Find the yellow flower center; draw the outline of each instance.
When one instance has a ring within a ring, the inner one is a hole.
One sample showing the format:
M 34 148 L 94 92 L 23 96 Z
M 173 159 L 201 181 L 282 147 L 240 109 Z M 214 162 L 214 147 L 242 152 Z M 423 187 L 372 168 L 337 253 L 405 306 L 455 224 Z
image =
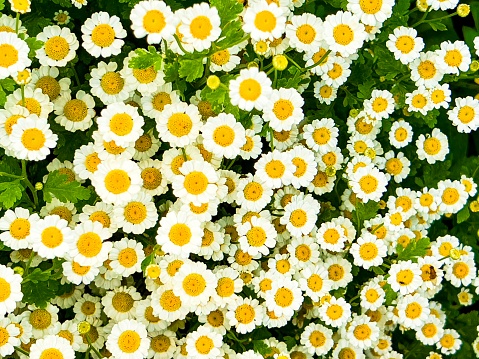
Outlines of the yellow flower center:
M 198 352 L 202 355 L 207 355 L 211 350 L 215 348 L 215 346 L 213 340 L 207 336 L 202 335 L 198 338 L 195 343 L 195 347 Z
M 170 338 L 164 335 L 160 335 L 153 337 L 151 340 L 150 347 L 154 352 L 159 353 L 165 353 L 170 348 L 171 344 Z
M 296 209 L 291 212 L 290 218 L 290 222 L 294 227 L 298 228 L 302 227 L 307 223 L 308 217 L 307 213 L 305 210 L 301 209 Z
M 333 30 L 333 36 L 336 42 L 342 46 L 346 46 L 350 44 L 354 39 L 354 32 L 349 25 L 344 24 L 340 24 L 336 26 L 335 26 Z
M 334 80 L 338 78 L 343 74 L 343 70 L 342 66 L 335 62 L 333 65 L 332 69 L 330 69 L 327 73 L 330 78 Z
M 160 92 L 156 94 L 155 94 L 152 99 L 152 105 L 154 109 L 161 112 L 164 108 L 167 105 L 172 103 L 171 97 L 168 93 L 164 92 Z
M 266 233 L 263 228 L 259 227 L 253 227 L 247 232 L 246 237 L 248 242 L 250 246 L 256 247 L 260 247 L 264 245 L 266 241 L 267 237 L 266 238 Z
M 312 290 L 314 292 L 320 292 L 323 286 L 323 279 L 317 274 L 312 274 L 307 280 L 307 284 L 308 288 Z
M 372 193 L 377 190 L 379 183 L 379 181 L 374 176 L 370 175 L 365 175 L 359 180 L 359 184 L 362 191 L 368 194 Z
M 141 342 L 141 338 L 139 334 L 132 330 L 126 330 L 119 336 L 118 341 L 118 346 L 121 351 L 125 353 L 130 354 L 136 352 L 140 346 Z
M 366 324 L 360 324 L 355 328 L 353 332 L 354 336 L 357 340 L 365 340 L 369 339 L 372 333 L 372 331 L 370 327 Z
M 213 132 L 213 139 L 216 144 L 223 147 L 227 147 L 232 145 L 234 141 L 235 137 L 235 132 L 230 126 L 226 125 L 224 125 L 217 127 Z
M 372 15 L 376 14 L 381 10 L 382 6 L 382 0 L 360 0 L 359 3 L 361 10 L 366 14 Z
M 196 39 L 204 40 L 207 39 L 213 29 L 213 26 L 210 20 L 207 16 L 202 15 L 196 17 L 191 21 L 190 26 L 190 31 L 192 36 Z
M 12 221 L 9 227 L 10 234 L 14 239 L 18 240 L 22 240 L 26 238 L 30 233 L 30 230 L 31 226 L 29 220 L 22 218 L 16 218 L 16 219 Z
M 0 66 L 6 68 L 10 67 L 18 62 L 18 51 L 13 45 L 9 44 L 1 44 L 0 47 Z
M 91 258 L 97 256 L 100 252 L 102 248 L 102 241 L 99 235 L 93 232 L 87 232 L 79 236 L 77 243 L 77 248 L 80 254 L 86 257 Z
M 422 313 L 423 309 L 421 305 L 420 304 L 416 302 L 411 302 L 413 303 L 409 303 L 406 307 L 405 312 L 406 317 L 410 319 L 416 319 L 420 317 Z
M 143 222 L 147 217 L 147 211 L 146 207 L 143 203 L 135 201 L 134 202 L 130 202 L 125 206 L 124 210 L 124 214 L 125 220 L 133 224 L 139 224 Z
M 314 330 L 310 335 L 309 340 L 312 346 L 316 348 L 324 346 L 326 342 L 326 338 L 327 339 L 323 333 L 317 330 Z
M 362 259 L 368 261 L 372 260 L 378 256 L 378 249 L 376 245 L 373 243 L 369 242 L 362 245 L 361 246 L 359 250 L 359 254 Z
M 257 13 L 254 22 L 255 27 L 261 31 L 264 32 L 269 32 L 273 31 L 276 27 L 277 20 L 276 19 L 275 15 L 271 12 L 267 10 L 264 10 Z
M 235 317 L 237 321 L 241 324 L 247 324 L 251 323 L 254 319 L 256 315 L 254 308 L 251 305 L 247 304 L 243 304 L 239 306 L 238 306 L 236 310 L 235 311 Z
M 386 161 L 386 170 L 389 174 L 394 175 L 399 175 L 401 172 L 403 168 L 403 165 L 401 161 L 397 158 L 392 158 Z
M 328 278 L 331 280 L 335 281 L 339 281 L 344 277 L 345 273 L 344 267 L 339 264 L 332 264 L 328 269 Z
M 86 156 L 84 164 L 87 170 L 92 173 L 96 172 L 98 166 L 101 162 L 96 152 L 95 152 Z
M 55 248 L 62 244 L 63 242 L 63 235 L 61 231 L 57 227 L 51 226 L 53 227 L 48 227 L 43 230 L 41 234 L 41 240 L 42 244 L 49 248 Z
M 417 69 L 418 73 L 421 78 L 426 80 L 431 79 L 435 76 L 437 72 L 435 64 L 430 60 L 423 60 L 419 65 Z
M 438 330 L 435 324 L 431 323 L 426 323 L 421 329 L 421 330 L 423 334 L 426 338 L 431 338 L 435 336 L 437 334 Z
M 144 84 L 148 84 L 154 81 L 159 73 L 153 68 L 155 67 L 151 66 L 145 69 L 133 69 L 133 75 L 137 80 L 140 83 Z
M 108 24 L 98 24 L 93 30 L 91 35 L 91 39 L 94 44 L 98 46 L 103 48 L 108 47 L 112 45 L 115 39 L 115 32 L 113 28 Z
M 211 62 L 219 66 L 220 66 L 224 65 L 228 63 L 230 59 L 230 54 L 227 48 L 226 50 L 221 50 L 216 52 L 212 55 L 211 56 Z
M 129 268 L 133 267 L 138 261 L 138 259 L 136 251 L 132 248 L 125 248 L 120 251 L 118 255 L 118 260 L 120 264 L 124 267 Z
M 195 297 L 203 293 L 206 287 L 206 282 L 203 276 L 199 274 L 195 273 L 194 273 L 187 275 L 184 279 L 182 285 L 183 289 L 187 295 Z
M 68 54 L 70 50 L 70 47 L 66 39 L 60 36 L 54 36 L 46 41 L 44 45 L 46 55 L 50 58 L 56 61 L 59 61 L 65 58 Z
M 265 171 L 268 176 L 272 178 L 280 178 L 283 176 L 286 169 L 285 165 L 279 160 L 270 160 L 265 166 Z
M 100 81 L 100 85 L 102 89 L 106 94 L 111 95 L 115 95 L 121 92 L 124 87 L 124 80 L 119 73 L 113 72 L 106 72 L 102 77 Z
M 300 42 L 304 43 L 305 44 L 311 44 L 314 40 L 316 35 L 316 31 L 315 30 L 311 25 L 307 24 L 303 24 L 298 27 L 296 31 L 296 35 Z
M 466 263 L 462 262 L 458 262 L 454 264 L 453 269 L 453 273 L 457 278 L 462 279 L 463 279 L 469 274 L 470 270 L 469 266 Z
M 59 349 L 55 348 L 50 348 L 43 350 L 41 355 L 40 355 L 39 359 L 63 359 L 64 357 L 62 353 Z
M 177 223 L 172 226 L 168 235 L 169 236 L 169 240 L 174 244 L 178 246 L 183 246 L 189 243 L 191 239 L 192 235 L 190 228 L 185 224 L 181 223 Z
M 160 11 L 155 9 L 147 11 L 143 18 L 143 26 L 145 30 L 149 33 L 159 33 L 163 30 L 166 25 L 166 22 L 164 14 Z
M 249 101 L 256 101 L 260 96 L 262 92 L 262 88 L 260 83 L 257 80 L 253 79 L 246 79 L 241 82 L 241 83 L 239 87 L 239 94 L 242 99 Z
M 380 96 L 373 101 L 372 106 L 373 111 L 377 113 L 380 113 L 386 110 L 388 105 L 388 101 Z
M 289 100 L 281 99 L 274 103 L 273 110 L 273 112 L 277 118 L 277 119 L 282 120 L 282 121 L 287 119 L 293 115 L 294 107 L 293 103 Z
M 131 184 L 131 180 L 127 172 L 119 169 L 115 169 L 108 172 L 106 176 L 104 181 L 106 190 L 114 194 L 120 194 L 125 192 L 129 189 Z
M 457 189 L 453 188 L 446 188 L 443 193 L 441 197 L 442 202 L 448 205 L 452 205 L 458 202 L 460 198 L 460 195 Z
M 447 65 L 451 67 L 457 67 L 462 63 L 463 59 L 463 57 L 460 51 L 456 49 L 452 49 L 454 50 L 450 50 L 446 51 L 446 55 L 444 56 L 444 60 Z
M 10 283 L 5 280 L 4 278 L 0 278 L 0 303 L 5 301 L 10 297 L 11 293 L 11 288 Z
M 304 262 L 308 261 L 311 257 L 312 253 L 311 249 L 308 245 L 304 244 L 301 244 L 297 246 L 295 250 L 295 257 L 299 260 L 303 262 Z
M 43 309 L 35 309 L 35 310 L 31 312 L 29 319 L 30 324 L 31 324 L 34 329 L 43 330 L 49 327 L 51 324 L 52 319 L 51 315 L 47 310 Z
M 464 106 L 458 111 L 458 118 L 462 123 L 467 124 L 471 122 L 476 116 L 475 109 L 470 106 L 466 106 L 468 105 Z
M 193 123 L 189 115 L 182 113 L 175 113 L 168 119 L 167 126 L 168 130 L 172 135 L 176 137 L 180 137 L 188 135 L 193 127 Z
M 404 54 L 408 54 L 409 53 L 414 49 L 415 45 L 415 39 L 408 35 L 403 35 L 398 37 L 395 43 L 396 48 L 402 53 Z
M 262 196 L 263 192 L 263 188 L 259 183 L 255 182 L 251 182 L 246 185 L 243 191 L 245 199 L 249 201 L 255 201 L 259 200 Z
M 223 277 L 218 280 L 218 282 L 216 288 L 216 293 L 221 297 L 226 298 L 224 297 L 229 297 L 234 294 L 234 282 L 231 278 L 227 277 Z
M 409 269 L 403 269 L 405 270 L 400 270 L 396 275 L 396 281 L 402 286 L 406 286 L 410 284 L 413 281 L 414 277 L 414 273 Z
M 85 119 L 88 113 L 88 108 L 85 102 L 81 100 L 75 99 L 74 99 L 67 102 L 64 107 L 64 111 L 65 117 L 69 120 L 73 122 L 79 122 Z
M 112 299 L 112 305 L 114 309 L 118 312 L 123 313 L 129 312 L 133 307 L 134 303 L 134 301 L 132 297 L 129 293 L 122 292 L 119 292 L 115 293 Z
M 326 311 L 326 315 L 332 320 L 336 320 L 342 317 L 343 315 L 344 310 L 343 309 L 340 305 L 336 304 L 333 304 L 329 306 Z
M 44 133 L 39 129 L 35 128 L 29 128 L 31 129 L 26 129 L 23 133 L 21 137 L 21 141 L 23 145 L 27 150 L 32 151 L 37 151 L 44 147 L 46 140 Z
M 185 176 L 184 183 L 184 187 L 189 194 L 198 195 L 203 193 L 207 190 L 209 182 L 207 176 L 203 173 L 199 171 L 193 171 Z
M 162 176 L 160 170 L 156 168 L 152 167 L 148 168 L 146 168 L 142 170 L 141 175 L 143 182 L 143 187 L 148 190 L 153 190 L 159 187 L 162 181 Z

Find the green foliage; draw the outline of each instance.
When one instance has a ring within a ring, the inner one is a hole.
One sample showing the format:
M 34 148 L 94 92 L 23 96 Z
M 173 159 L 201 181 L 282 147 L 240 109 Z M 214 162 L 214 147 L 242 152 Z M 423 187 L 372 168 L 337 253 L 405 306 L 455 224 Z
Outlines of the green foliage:
M 22 194 L 25 189 L 21 183 L 19 179 L 13 181 L 0 183 L 0 207 L 7 209 L 12 208 L 15 204 L 18 201 L 22 198 Z
M 302 72 L 302 71 L 295 66 L 291 66 L 287 69 L 287 73 L 285 72 L 282 73 L 282 78 L 278 79 L 277 83 L 277 87 L 292 88 L 298 88 L 300 84 L 302 84 L 303 83 L 305 79 L 301 76 Z
M 417 240 L 412 238 L 410 242 L 405 248 L 399 243 L 396 247 L 396 251 L 398 255 L 398 260 L 404 260 L 402 261 L 412 260 L 413 262 L 417 262 L 417 257 L 421 257 L 426 256 L 427 250 L 430 246 L 430 241 L 428 237 L 424 237 Z
M 379 204 L 374 201 L 370 201 L 363 203 L 357 200 L 355 209 L 352 214 L 352 220 L 358 227 L 362 227 L 363 222 L 372 218 L 376 216 L 378 212 L 379 208 Z
M 135 50 L 136 56 L 131 59 L 128 64 L 130 68 L 137 69 L 146 69 L 153 66 L 156 71 L 160 70 L 162 68 L 163 58 L 161 53 L 157 52 L 155 46 L 149 46 L 148 51 L 144 49 L 140 48 Z
M 56 198 L 63 202 L 69 201 L 75 203 L 79 200 L 86 200 L 91 196 L 90 190 L 82 186 L 79 182 L 75 181 L 68 181 L 68 177 L 64 174 L 62 174 L 57 170 L 49 174 L 43 189 L 45 201 L 50 202 L 54 198 Z
M 34 304 L 38 307 L 42 308 L 46 307 L 50 300 L 56 296 L 59 288 L 59 280 L 63 273 L 61 261 L 55 258 L 50 268 L 43 270 L 39 268 L 36 268 L 30 273 L 24 277 L 22 283 L 23 301 L 29 304 Z
M 254 340 L 253 343 L 253 347 L 254 351 L 260 354 L 264 357 L 271 355 L 273 352 L 272 350 L 264 341 L 260 340 Z
M 221 24 L 223 29 L 225 24 L 236 19 L 239 14 L 243 11 L 243 5 L 236 0 L 210 0 L 210 5 L 216 8 L 221 19 Z
M 178 73 L 181 78 L 185 78 L 187 82 L 191 82 L 201 77 L 204 71 L 203 58 L 195 58 L 193 59 L 183 58 L 179 61 L 180 65 Z
M 70 0 L 52 0 L 52 2 L 66 8 L 68 8 L 72 7 L 72 4 Z M 121 0 L 120 1 L 121 3 Z
M 43 45 L 44 44 L 42 41 L 38 40 L 34 37 L 30 37 L 25 40 L 27 43 L 30 49 L 29 56 L 32 59 L 36 58 L 35 57 L 36 51 L 40 49 Z
M 10 93 L 14 91 L 15 87 L 15 81 L 11 78 L 8 78 L 0 80 L 0 106 L 4 105 L 6 101 L 7 92 Z
M 470 216 L 470 214 L 468 206 L 466 205 L 464 208 L 457 213 L 457 223 L 459 224 L 464 222 L 468 220 Z
M 4 9 L 5 7 L 5 0 L 0 0 L 0 11 Z

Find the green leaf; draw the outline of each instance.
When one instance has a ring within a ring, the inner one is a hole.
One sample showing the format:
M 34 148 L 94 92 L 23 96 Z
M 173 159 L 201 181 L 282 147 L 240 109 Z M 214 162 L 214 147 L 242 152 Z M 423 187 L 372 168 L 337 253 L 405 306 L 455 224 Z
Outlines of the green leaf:
M 216 8 L 221 19 L 221 24 L 223 25 L 230 21 L 235 20 L 239 14 L 243 11 L 243 5 L 236 0 L 210 0 L 210 5 Z
M 79 182 L 75 181 L 68 182 L 68 177 L 64 174 L 62 174 L 57 170 L 50 173 L 44 186 L 43 190 L 44 194 L 44 198 L 46 202 L 50 202 L 54 198 L 56 198 L 63 202 L 69 201 L 75 203 L 79 200 L 88 200 L 91 194 L 90 190 L 82 186 Z
M 290 336 L 285 336 L 283 339 L 283 340 L 286 344 L 287 345 L 287 349 L 290 350 L 297 344 L 297 342 L 295 338 Z
M 5 0 L 0 0 L 0 11 L 4 9 L 5 7 L 5 3 L 4 5 Z
M 357 226 L 359 221 L 360 226 L 362 226 L 363 222 L 376 216 L 380 207 L 378 203 L 374 201 L 370 201 L 363 203 L 358 200 L 356 204 L 356 207 L 352 214 L 352 220 Z
M 425 256 L 430 245 L 430 241 L 428 237 L 424 237 L 418 240 L 412 239 L 408 245 L 404 248 L 400 243 L 396 247 L 396 251 L 398 255 L 398 260 L 406 261 L 411 260 L 416 261 L 417 257 L 421 257 Z
M 264 357 L 273 353 L 272 348 L 271 348 L 262 340 L 254 340 L 253 343 L 253 347 L 254 351 L 260 354 Z
M 23 284 L 22 282 L 23 302 L 30 304 L 35 304 L 37 307 L 42 308 L 46 307 L 50 300 L 56 296 L 57 290 L 59 286 L 59 281 L 55 280 L 45 280 L 41 284 L 37 284 L 38 282 L 29 281 Z
M 29 56 L 30 58 L 34 58 L 36 54 L 36 51 L 40 49 L 43 45 L 44 43 L 41 41 L 36 39 L 36 37 L 30 37 L 25 40 L 28 45 L 30 49 Z
M 128 66 L 134 69 L 146 69 L 154 65 L 155 70 L 160 70 L 162 66 L 163 59 L 162 54 L 157 52 L 153 46 L 149 46 L 148 51 L 144 49 L 135 49 L 136 56 L 130 59 Z
M 245 34 L 242 28 L 242 23 L 239 21 L 232 21 L 225 26 L 222 31 L 221 35 L 219 39 L 216 43 L 218 50 L 226 49 L 241 42 L 244 37 L 245 39 Z
M 479 29 L 477 29 L 477 30 L 470 27 L 464 26 L 463 25 L 462 30 L 464 37 L 466 43 L 473 52 L 474 50 L 474 38 L 478 36 L 479 36 Z M 478 26 L 479 26 L 479 25 L 475 25 Z
M 0 183 L 0 206 L 6 209 L 12 208 L 16 202 L 22 198 L 22 194 L 24 190 L 24 188 L 19 179 L 13 181 Z
M 0 86 L 5 90 L 12 92 L 15 90 L 16 85 L 15 81 L 11 78 L 6 78 L 0 81 Z
M 292 66 L 288 68 L 288 70 L 289 74 L 285 73 L 284 73 L 282 78 L 277 81 L 277 87 L 280 88 L 280 87 L 287 88 L 297 88 L 303 79 L 301 76 L 301 72 L 296 66 Z
M 391 305 L 393 301 L 397 298 L 397 293 L 391 288 L 390 284 L 386 284 L 382 287 L 385 292 L 385 304 L 387 305 Z
M 63 7 L 68 8 L 72 7 L 72 4 L 70 0 L 51 0 L 54 2 L 52 3 L 58 4 Z
M 433 30 L 436 31 L 443 31 L 447 30 L 447 26 L 439 20 L 440 21 L 433 21 L 428 23 Z
M 186 82 L 191 82 L 199 78 L 203 75 L 204 69 L 203 62 L 203 58 L 191 59 L 187 59 L 183 58 L 179 60 L 180 64 L 179 68 L 178 73 L 181 78 L 186 78 Z
M 358 87 L 359 92 L 358 93 L 357 97 L 360 99 L 369 99 L 373 90 L 373 88 L 375 85 L 375 81 L 371 79 L 362 84 L 359 84 Z
M 457 214 L 457 223 L 459 224 L 468 220 L 470 216 L 470 214 L 469 209 L 467 205 L 466 204 Z

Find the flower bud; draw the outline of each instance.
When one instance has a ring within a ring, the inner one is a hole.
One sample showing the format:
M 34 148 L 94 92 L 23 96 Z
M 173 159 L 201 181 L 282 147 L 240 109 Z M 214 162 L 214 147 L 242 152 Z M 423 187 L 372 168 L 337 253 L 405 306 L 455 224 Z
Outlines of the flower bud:
M 83 335 L 88 333 L 90 330 L 91 326 L 88 322 L 84 321 L 83 321 L 79 323 L 77 327 L 79 334 Z
M 457 249 L 451 249 L 450 252 L 449 257 L 455 260 L 461 259 L 460 258 L 461 255 L 459 250 Z
M 275 55 L 273 58 L 272 62 L 273 66 L 276 70 L 282 71 L 286 69 L 288 65 L 288 61 L 286 57 L 283 55 Z
M 479 203 L 476 199 L 475 201 L 472 201 L 469 206 L 470 210 L 474 213 L 479 212 Z
M 470 71 L 471 71 L 475 72 L 479 70 L 479 61 L 477 60 L 473 60 L 470 65 Z
M 374 159 L 376 156 L 376 151 L 372 148 L 367 147 L 364 153 L 364 155 L 365 155 L 371 159 Z
M 469 15 L 470 11 L 470 6 L 467 4 L 459 4 L 456 10 L 459 16 L 461 17 L 465 17 Z
M 218 76 L 214 75 L 210 75 L 207 80 L 207 86 L 212 90 L 214 90 L 218 88 L 221 83 L 221 82 Z
M 22 268 L 23 267 L 17 266 L 13 268 L 14 273 L 19 274 L 21 276 L 23 276 L 24 272 L 24 269 Z
M 39 182 L 35 183 L 35 188 L 38 192 L 39 191 L 43 189 L 43 183 Z
M 416 4 L 417 7 L 419 11 L 424 12 L 425 12 L 429 9 L 428 8 L 427 0 L 418 0 Z
M 328 177 L 332 177 L 335 176 L 336 172 L 336 171 L 335 167 L 331 166 L 328 166 L 325 171 L 325 172 Z

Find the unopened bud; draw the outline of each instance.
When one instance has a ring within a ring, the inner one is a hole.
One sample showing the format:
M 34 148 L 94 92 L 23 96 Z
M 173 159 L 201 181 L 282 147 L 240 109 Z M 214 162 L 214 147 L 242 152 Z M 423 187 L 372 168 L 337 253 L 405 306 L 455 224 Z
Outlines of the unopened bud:
M 470 6 L 467 4 L 460 4 L 457 8 L 457 12 L 460 17 L 465 17 L 469 15 L 470 11 Z
M 161 272 L 161 268 L 156 264 L 150 264 L 152 265 L 148 265 L 145 272 L 146 272 L 147 277 L 151 279 L 157 279 L 159 276 Z
M 214 75 L 210 75 L 207 80 L 207 85 L 211 90 L 215 90 L 216 89 L 220 86 L 221 82 L 218 76 Z
M 428 5 L 427 0 L 418 0 L 416 4 L 417 7 L 419 11 L 424 12 L 426 12 L 428 9 Z
M 373 148 L 369 148 L 369 147 L 364 151 L 364 155 L 365 155 L 371 159 L 374 159 L 376 156 L 376 152 Z
M 470 71 L 471 71 L 475 72 L 479 70 L 479 61 L 477 60 L 473 60 L 470 65 Z
M 84 321 L 83 321 L 79 323 L 77 327 L 79 334 L 83 335 L 88 333 L 90 330 L 91 326 L 88 322 Z
M 357 109 L 352 109 L 349 111 L 349 115 L 354 118 L 358 116 L 360 111 Z
M 38 192 L 39 191 L 43 189 L 43 183 L 39 182 L 35 183 L 35 188 Z
M 332 177 L 335 176 L 336 172 L 336 171 L 335 167 L 331 166 L 328 166 L 325 171 L 325 172 L 328 177 Z
M 479 212 L 479 203 L 476 199 L 475 201 L 472 201 L 469 206 L 470 210 L 474 213 Z
M 17 266 L 13 268 L 14 273 L 19 274 L 21 276 L 23 276 L 24 272 L 24 269 L 22 268 L 23 267 Z
M 250 61 L 247 65 L 247 67 L 248 69 L 253 68 L 259 68 L 259 66 L 257 62 L 253 61 L 251 63 Z
M 386 81 L 386 77 L 385 76 L 381 76 L 379 79 L 381 83 L 382 82 Z
M 288 62 L 287 58 L 283 55 L 275 55 L 273 58 L 272 62 L 273 66 L 276 70 L 282 71 L 286 69 L 288 64 Z
M 459 259 L 461 255 L 459 250 L 457 249 L 451 249 L 449 254 L 450 258 L 455 259 L 453 260 L 457 260 Z

